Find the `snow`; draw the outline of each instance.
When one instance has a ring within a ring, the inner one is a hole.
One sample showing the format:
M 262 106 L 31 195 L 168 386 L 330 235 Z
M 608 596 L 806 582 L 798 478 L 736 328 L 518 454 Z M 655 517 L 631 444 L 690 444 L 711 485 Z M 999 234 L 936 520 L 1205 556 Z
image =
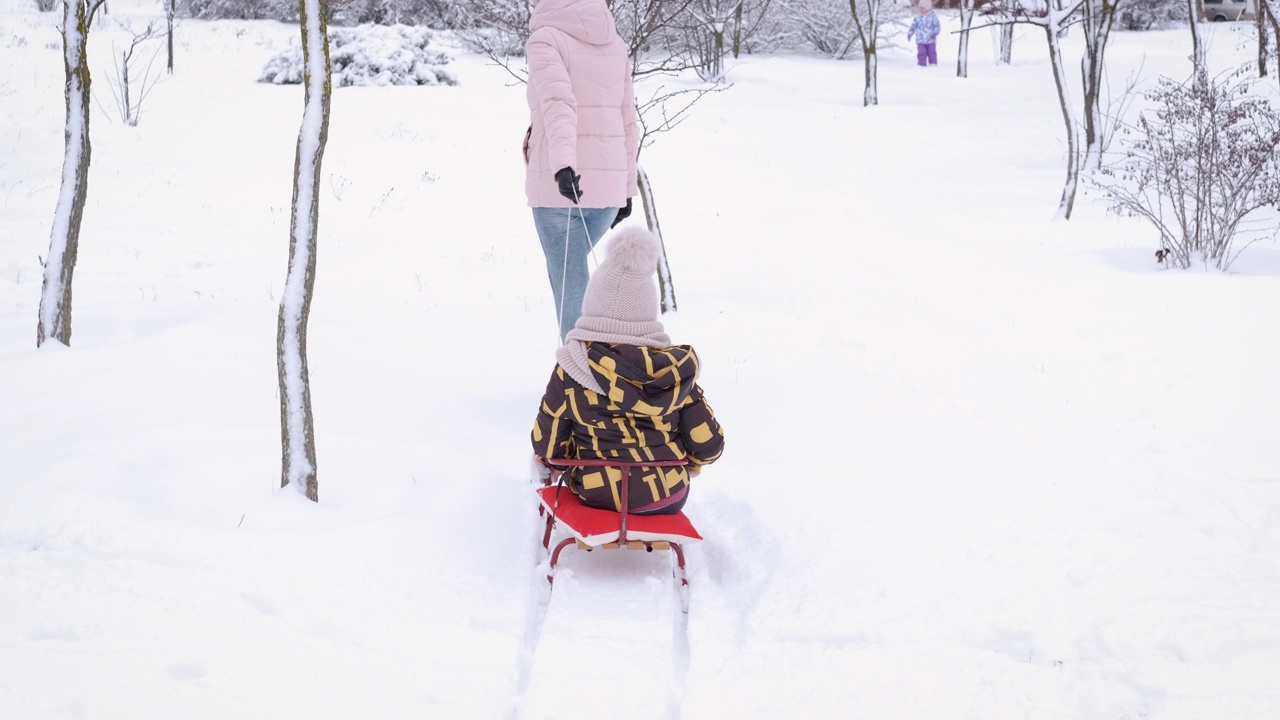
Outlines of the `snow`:
M 699 349 L 706 393 L 728 435 L 725 457 L 695 480 L 687 513 L 706 540 L 688 547 L 691 612 L 675 613 L 667 555 L 568 551 L 542 618 L 538 517 L 528 475 L 528 435 L 556 350 L 555 311 L 522 188 L 523 93 L 504 70 L 459 53 L 454 87 L 354 87 L 335 92 L 321 185 L 316 281 L 308 337 L 320 504 L 281 488 L 275 337 L 290 238 L 289 212 L 303 88 L 255 83 L 266 59 L 295 40 L 296 27 L 274 22 L 182 22 L 176 73 L 154 86 L 141 124 L 128 128 L 95 101 L 91 179 L 75 277 L 73 346 L 34 348 L 42 268 L 58 194 L 64 135 L 61 51 L 51 17 L 11 3 L 0 9 L 0 608 L 0 716 L 18 718 L 276 717 L 621 718 L 1273 718 L 1280 698 L 1280 356 L 1280 248 L 1272 237 L 1249 246 L 1229 272 L 1160 270 L 1154 231 L 1139 220 L 1113 217 L 1085 182 L 1070 222 L 1051 220 L 1062 187 L 1065 141 L 1041 29 L 1019 29 L 1012 67 L 995 66 L 993 30 L 975 34 L 968 80 L 954 78 L 955 35 L 943 32 L 938 68 L 915 68 L 913 48 L 880 48 L 879 106 L 862 107 L 862 63 L 793 56 L 747 57 L 727 67 L 733 89 L 704 97 L 685 122 L 645 150 L 680 306 L 664 318 L 670 335 Z M 1189 32 L 1114 33 L 1110 77 L 1188 75 Z M 1249 24 L 1205 25 L 1211 73 L 1252 61 Z M 92 68 L 104 78 L 114 24 L 97 21 L 88 41 Z M 1064 38 L 1065 62 L 1080 58 L 1080 33 Z M 113 19 L 149 5 L 112 2 Z
M 355 27 L 329 27 L 333 87 L 362 86 L 456 84 L 455 78 L 443 67 L 452 61 L 442 50 L 427 47 L 434 41 L 434 32 L 424 27 L 362 25 Z M 296 43 L 270 58 L 258 81 L 280 84 L 303 82 L 303 55 L 300 43 Z

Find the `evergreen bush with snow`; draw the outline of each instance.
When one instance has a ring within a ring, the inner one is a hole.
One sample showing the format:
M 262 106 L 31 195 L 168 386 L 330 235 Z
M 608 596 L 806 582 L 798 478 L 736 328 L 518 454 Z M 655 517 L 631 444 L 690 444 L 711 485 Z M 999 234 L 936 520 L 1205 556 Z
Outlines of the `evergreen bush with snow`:
M 357 27 L 330 29 L 330 48 L 334 87 L 408 85 L 457 85 L 457 80 L 443 68 L 452 60 L 446 53 L 428 47 L 432 39 L 432 33 L 424 27 L 362 25 Z M 259 78 L 259 82 L 279 84 L 301 84 L 303 75 L 303 54 L 300 46 L 294 45 L 270 59 Z

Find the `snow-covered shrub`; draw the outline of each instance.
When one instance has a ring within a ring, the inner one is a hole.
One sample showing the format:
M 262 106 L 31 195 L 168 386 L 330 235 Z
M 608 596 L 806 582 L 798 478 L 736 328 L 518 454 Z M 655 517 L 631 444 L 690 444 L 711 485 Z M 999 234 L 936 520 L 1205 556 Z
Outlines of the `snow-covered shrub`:
M 52 12 L 58 5 L 60 0 L 36 0 L 37 9 L 42 12 Z
M 469 50 L 495 58 L 518 58 L 524 55 L 524 48 L 529 32 L 528 27 L 532 5 L 525 0 L 459 0 L 457 12 L 463 29 L 458 38 Z M 625 32 L 626 28 L 619 21 L 617 29 L 625 40 L 628 36 Z
M 1125 0 L 1119 7 L 1116 16 L 1120 29 L 1131 31 L 1144 31 L 1186 26 L 1188 6 L 1185 0 Z
M 333 7 L 331 23 L 342 25 L 356 25 L 369 23 L 389 25 L 396 24 L 419 25 L 437 28 L 456 28 L 462 15 L 461 8 L 452 0 L 351 0 L 347 3 Z
M 179 12 L 186 16 L 199 19 L 271 19 L 288 22 L 296 22 L 299 17 L 299 4 L 297 0 L 188 0 L 180 3 Z
M 748 52 L 771 52 L 779 49 L 818 53 L 839 59 L 861 56 L 863 50 L 853 17 L 849 0 L 773 0 L 765 9 L 758 28 L 751 39 L 752 46 L 747 47 Z M 878 43 L 881 48 L 892 44 L 898 36 L 905 32 L 903 21 L 909 22 L 913 4 L 910 0 L 881 0 L 878 13 Z M 863 18 L 870 17 L 865 0 L 859 0 L 859 12 Z M 935 0 L 936 7 L 942 0 Z
M 331 25 L 356 25 L 366 23 L 420 25 L 441 28 L 457 27 L 460 15 L 456 0 L 348 0 L 328 2 L 328 19 Z M 297 22 L 299 15 L 299 0 L 179 0 L 178 13 L 185 16 L 202 19 L 272 19 L 284 22 Z M 38 0 L 57 3 L 61 0 Z
M 423 27 L 362 25 L 354 28 L 332 28 L 330 34 L 330 52 L 334 87 L 355 86 L 420 85 L 457 85 L 457 80 L 444 69 L 451 57 L 440 51 L 428 48 L 432 36 L 429 30 Z M 301 84 L 303 77 L 303 58 L 301 46 L 294 45 L 269 60 L 258 81 L 279 84 Z
M 1145 96 L 1153 102 L 1154 112 L 1141 114 L 1136 125 L 1122 130 L 1126 150 L 1117 167 L 1104 167 L 1094 182 L 1108 195 L 1112 209 L 1122 214 L 1144 218 L 1158 229 L 1161 244 L 1156 257 L 1175 267 L 1188 268 L 1196 258 L 1226 270 L 1238 253 L 1232 254 L 1233 242 L 1245 233 L 1244 220 L 1253 213 L 1280 206 L 1280 115 L 1262 95 L 1250 94 L 1251 80 L 1211 79 L 1204 75 L 1183 84 L 1162 77 L 1156 89 Z M 1276 230 L 1276 214 L 1270 214 L 1270 227 L 1251 227 L 1252 234 Z
M 801 49 L 810 50 L 839 59 L 862 51 L 848 0 L 779 0 L 773 9 L 773 17 L 787 28 L 794 39 L 793 43 Z

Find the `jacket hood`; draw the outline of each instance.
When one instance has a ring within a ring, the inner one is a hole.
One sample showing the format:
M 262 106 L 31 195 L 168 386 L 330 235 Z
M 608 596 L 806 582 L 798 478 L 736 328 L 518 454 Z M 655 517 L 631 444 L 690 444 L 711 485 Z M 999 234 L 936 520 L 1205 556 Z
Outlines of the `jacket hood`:
M 676 346 L 659 348 L 595 342 L 587 345 L 587 354 L 592 374 L 611 402 L 629 413 L 659 417 L 672 413 L 688 401 L 695 385 L 699 370 L 699 361 L 691 346 Z
M 604 0 L 539 0 L 533 10 L 530 21 L 530 31 L 533 32 L 545 27 L 556 29 L 574 38 L 591 45 L 605 45 L 617 34 L 614 19 Z

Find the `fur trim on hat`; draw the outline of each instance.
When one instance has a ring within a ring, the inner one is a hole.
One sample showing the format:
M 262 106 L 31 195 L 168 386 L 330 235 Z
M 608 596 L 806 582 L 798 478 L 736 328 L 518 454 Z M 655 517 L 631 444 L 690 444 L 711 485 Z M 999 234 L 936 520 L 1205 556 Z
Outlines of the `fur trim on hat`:
M 655 235 L 642 226 L 628 225 L 618 230 L 610 240 L 606 262 L 613 263 L 625 270 L 639 274 L 647 274 L 655 271 L 661 256 L 661 249 Z

